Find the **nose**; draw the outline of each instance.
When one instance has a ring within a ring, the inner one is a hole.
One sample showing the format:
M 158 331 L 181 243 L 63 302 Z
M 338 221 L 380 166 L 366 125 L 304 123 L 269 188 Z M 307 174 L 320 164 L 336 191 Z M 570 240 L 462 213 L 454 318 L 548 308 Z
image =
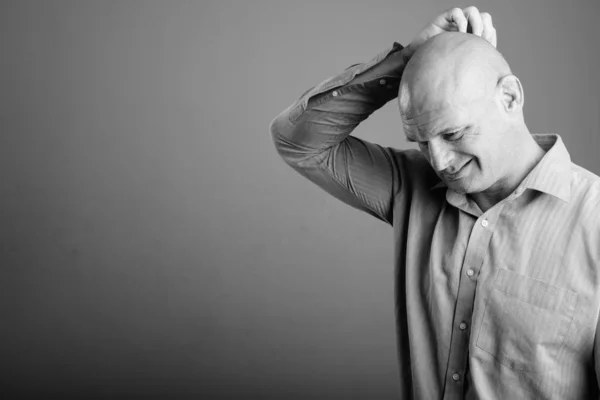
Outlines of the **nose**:
M 429 154 L 430 162 L 432 166 L 436 171 L 441 172 L 446 172 L 451 173 L 455 172 L 450 167 L 453 156 L 451 151 L 443 140 L 434 140 L 429 141 Z

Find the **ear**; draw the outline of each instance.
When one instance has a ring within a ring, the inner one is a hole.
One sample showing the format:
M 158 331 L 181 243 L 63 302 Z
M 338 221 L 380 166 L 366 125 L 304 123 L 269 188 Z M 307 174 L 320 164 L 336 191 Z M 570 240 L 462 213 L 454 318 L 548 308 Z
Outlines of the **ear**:
M 501 105 L 507 113 L 512 113 L 523 110 L 524 100 L 524 95 L 522 86 L 519 80 L 515 75 L 510 74 L 503 77 L 498 81 L 497 88 L 499 92 Z

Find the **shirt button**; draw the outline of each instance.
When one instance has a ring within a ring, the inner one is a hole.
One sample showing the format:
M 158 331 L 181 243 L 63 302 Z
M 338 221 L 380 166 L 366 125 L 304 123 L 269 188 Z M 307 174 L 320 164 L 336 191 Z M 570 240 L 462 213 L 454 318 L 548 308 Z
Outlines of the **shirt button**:
M 474 275 L 474 270 L 472 269 L 468 269 L 470 270 L 467 270 L 466 274 L 470 277 Z
M 461 322 L 459 325 L 459 327 L 461 330 L 465 330 L 467 326 L 467 325 L 465 322 Z
M 456 373 L 455 372 L 452 376 L 452 378 L 454 381 L 458 381 L 460 378 L 460 374 Z
M 378 82 L 382 85 L 385 85 L 386 84 L 386 80 L 384 79 L 382 79 Z
M 487 227 L 488 225 L 488 221 L 484 219 L 481 223 L 483 227 Z
M 337 96 L 338 96 L 338 92 L 337 91 L 333 91 L 332 94 L 334 97 Z

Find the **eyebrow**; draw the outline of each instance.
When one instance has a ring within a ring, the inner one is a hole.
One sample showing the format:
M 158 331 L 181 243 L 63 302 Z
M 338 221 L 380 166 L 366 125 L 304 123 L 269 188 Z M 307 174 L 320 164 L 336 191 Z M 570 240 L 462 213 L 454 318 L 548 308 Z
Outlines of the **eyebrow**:
M 443 130 L 436 135 L 435 136 L 443 135 L 445 134 L 457 132 L 466 128 L 465 126 L 454 126 L 456 127 L 447 128 Z M 411 138 L 406 135 L 405 136 L 406 141 L 415 143 L 419 141 L 416 140 Z

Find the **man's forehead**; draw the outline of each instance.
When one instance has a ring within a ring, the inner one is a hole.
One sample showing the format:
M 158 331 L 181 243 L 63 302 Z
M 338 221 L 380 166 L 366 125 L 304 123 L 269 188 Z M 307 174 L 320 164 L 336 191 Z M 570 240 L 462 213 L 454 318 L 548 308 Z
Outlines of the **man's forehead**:
M 431 136 L 441 133 L 447 130 L 451 130 L 464 123 L 469 113 L 467 109 L 463 106 L 452 104 L 447 104 L 443 105 L 439 104 L 428 109 L 420 110 L 414 110 L 409 114 L 403 113 L 402 116 L 403 127 L 408 139 L 420 141 L 427 140 Z

